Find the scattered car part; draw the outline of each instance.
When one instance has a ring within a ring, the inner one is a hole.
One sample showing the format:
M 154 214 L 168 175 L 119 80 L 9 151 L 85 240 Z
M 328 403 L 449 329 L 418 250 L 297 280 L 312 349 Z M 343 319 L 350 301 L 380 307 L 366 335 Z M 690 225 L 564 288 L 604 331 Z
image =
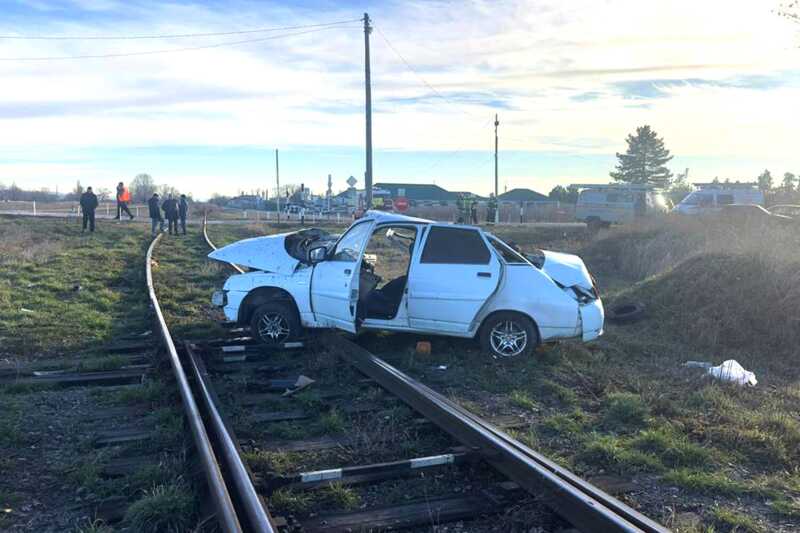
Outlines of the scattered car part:
M 641 303 L 622 303 L 613 305 L 606 311 L 606 316 L 607 320 L 617 323 L 631 323 L 639 320 L 644 317 L 645 311 L 645 306 Z

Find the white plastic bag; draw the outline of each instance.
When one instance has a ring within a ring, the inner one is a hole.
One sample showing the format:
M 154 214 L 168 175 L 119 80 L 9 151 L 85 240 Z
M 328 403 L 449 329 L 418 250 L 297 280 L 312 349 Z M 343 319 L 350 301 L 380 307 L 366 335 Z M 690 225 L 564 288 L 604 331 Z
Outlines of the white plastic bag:
M 745 369 L 735 360 L 726 360 L 720 365 L 708 368 L 707 372 L 714 378 L 735 383 L 739 385 L 748 385 L 755 386 L 757 381 L 754 373 Z

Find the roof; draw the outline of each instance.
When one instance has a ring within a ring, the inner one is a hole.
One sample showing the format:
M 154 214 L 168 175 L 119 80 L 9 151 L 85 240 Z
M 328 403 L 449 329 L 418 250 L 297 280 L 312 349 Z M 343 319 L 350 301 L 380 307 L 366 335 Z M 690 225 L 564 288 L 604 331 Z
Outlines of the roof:
M 499 201 L 512 201 L 516 202 L 523 201 L 529 202 L 534 201 L 550 201 L 550 198 L 542 194 L 527 188 L 516 188 L 499 195 L 498 198 Z
M 404 189 L 404 196 L 410 200 L 456 201 L 457 197 L 456 193 L 448 191 L 436 185 L 430 184 L 387 183 L 374 183 L 375 188 L 385 189 L 390 191 L 393 197 L 399 196 L 398 189 Z
M 367 218 L 375 220 L 377 224 L 390 223 L 406 223 L 429 224 L 434 223 L 433 221 L 425 219 L 407 216 L 405 215 L 374 210 L 371 210 L 366 212 L 363 218 Z

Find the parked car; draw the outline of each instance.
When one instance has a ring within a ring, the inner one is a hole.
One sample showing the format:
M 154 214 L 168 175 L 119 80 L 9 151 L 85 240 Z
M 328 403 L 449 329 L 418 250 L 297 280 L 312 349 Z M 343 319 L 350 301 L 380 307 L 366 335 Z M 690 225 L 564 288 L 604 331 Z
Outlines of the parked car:
M 731 204 L 722 206 L 720 216 L 731 222 L 746 225 L 757 223 L 792 224 L 796 224 L 795 220 L 793 217 L 777 213 L 772 210 L 768 210 L 759 205 L 753 204 Z
M 637 218 L 659 214 L 663 214 L 669 211 L 669 202 L 662 191 L 651 186 L 643 185 L 634 185 L 613 184 L 609 185 L 572 185 L 581 189 L 576 203 L 575 216 L 577 220 L 585 222 L 592 227 L 607 226 L 614 224 L 629 223 Z
M 788 204 L 780 204 L 778 205 L 774 205 L 769 207 L 769 212 L 773 214 L 786 216 L 790 217 L 794 219 L 800 219 L 800 205 Z
M 691 215 L 715 213 L 720 212 L 725 205 L 738 204 L 757 205 L 764 206 L 764 196 L 755 183 L 706 183 L 704 184 L 693 184 L 698 188 L 683 199 L 672 211 L 677 213 Z
M 210 258 L 252 268 L 251 272 L 230 276 L 221 291 L 214 292 L 211 303 L 223 308 L 227 320 L 250 326 L 253 335 L 266 345 L 278 345 L 300 338 L 304 328 L 335 328 L 354 333 L 364 328 L 477 338 L 488 352 L 500 358 L 530 354 L 539 343 L 570 338 L 591 341 L 603 333 L 604 311 L 596 285 L 582 260 L 577 256 L 547 251 L 540 252 L 543 259 L 534 264 L 497 237 L 475 226 L 446 224 L 370 210 L 336 240 L 317 228 L 238 241 L 209 254 Z

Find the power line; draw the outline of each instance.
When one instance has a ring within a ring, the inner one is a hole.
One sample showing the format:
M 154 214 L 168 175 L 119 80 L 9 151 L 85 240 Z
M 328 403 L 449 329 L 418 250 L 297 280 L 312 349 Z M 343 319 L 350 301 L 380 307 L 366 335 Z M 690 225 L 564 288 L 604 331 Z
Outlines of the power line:
M 0 57 L 0 61 L 51 61 L 66 60 L 115 58 L 152 55 L 173 53 L 216 48 L 268 41 L 283 38 L 313 33 L 332 29 L 349 28 L 346 26 L 329 26 L 298 32 L 289 33 L 260 38 L 226 42 L 190 47 L 132 52 L 126 52 L 102 54 L 95 54 L 68 56 L 17 57 Z
M 0 39 L 17 40 L 130 40 L 163 39 L 193 38 L 204 37 L 237 35 L 281 31 L 327 27 L 351 23 L 360 21 L 362 19 L 353 19 L 326 23 L 277 27 L 235 31 L 199 33 L 173 34 L 137 35 L 117 36 L 36 36 L 14 35 L 0 35 Z

